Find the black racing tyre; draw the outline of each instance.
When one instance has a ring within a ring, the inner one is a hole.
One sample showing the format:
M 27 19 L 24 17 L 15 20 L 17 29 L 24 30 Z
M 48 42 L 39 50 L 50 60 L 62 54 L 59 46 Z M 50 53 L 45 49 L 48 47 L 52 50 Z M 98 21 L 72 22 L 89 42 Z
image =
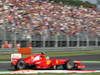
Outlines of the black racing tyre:
M 22 59 L 18 61 L 15 67 L 16 70 L 26 69 L 26 64 Z
M 34 64 L 30 66 L 29 67 L 29 68 L 35 70 L 33 69 L 37 69 L 35 64 Z
M 63 65 L 61 64 L 59 65 L 57 65 L 53 66 L 53 69 L 56 70 L 62 70 L 63 69 Z
M 72 70 L 73 69 L 75 64 L 74 63 L 73 61 L 67 61 L 69 62 L 65 62 L 64 66 L 63 64 L 63 69 L 70 70 Z

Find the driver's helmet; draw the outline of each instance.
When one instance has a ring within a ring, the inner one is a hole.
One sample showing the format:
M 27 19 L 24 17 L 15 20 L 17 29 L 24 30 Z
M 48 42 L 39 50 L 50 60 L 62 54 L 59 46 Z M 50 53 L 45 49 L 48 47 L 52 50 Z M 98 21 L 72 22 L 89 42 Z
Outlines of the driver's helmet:
M 49 56 L 46 56 L 45 52 L 41 52 L 41 53 L 43 56 L 44 57 L 47 59 L 51 59 L 50 58 Z

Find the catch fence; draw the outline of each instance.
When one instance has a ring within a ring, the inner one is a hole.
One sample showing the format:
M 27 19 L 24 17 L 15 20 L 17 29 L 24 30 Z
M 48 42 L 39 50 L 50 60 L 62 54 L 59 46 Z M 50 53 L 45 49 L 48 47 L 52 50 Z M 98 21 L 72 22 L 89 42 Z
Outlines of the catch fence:
M 7 43 L 13 44 L 13 48 L 14 46 L 14 45 L 19 43 L 21 46 L 22 47 L 27 47 L 29 43 L 30 45 L 31 43 L 32 47 L 69 47 L 67 48 L 72 47 L 78 48 L 85 47 L 99 47 L 100 45 L 100 36 L 90 36 L 86 34 L 85 35 L 83 34 L 70 36 L 65 34 L 61 34 L 57 35 L 58 34 L 54 35 L 47 35 L 49 36 L 41 35 L 37 34 L 39 35 L 30 35 L 30 37 L 25 37 L 28 35 L 24 36 L 22 35 L 24 34 L 19 33 L 21 34 L 17 34 L 16 32 L 16 34 L 13 32 L 8 32 L 0 31 L 0 49 L 5 40 L 9 42 Z

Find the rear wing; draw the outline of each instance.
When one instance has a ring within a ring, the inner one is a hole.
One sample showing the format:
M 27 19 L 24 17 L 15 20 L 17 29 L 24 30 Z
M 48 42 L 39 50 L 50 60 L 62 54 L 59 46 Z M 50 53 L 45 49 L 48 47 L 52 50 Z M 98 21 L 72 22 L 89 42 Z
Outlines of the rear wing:
M 22 58 L 22 55 L 19 53 L 13 53 L 15 54 L 11 54 L 11 62 L 14 61 L 15 61 Z

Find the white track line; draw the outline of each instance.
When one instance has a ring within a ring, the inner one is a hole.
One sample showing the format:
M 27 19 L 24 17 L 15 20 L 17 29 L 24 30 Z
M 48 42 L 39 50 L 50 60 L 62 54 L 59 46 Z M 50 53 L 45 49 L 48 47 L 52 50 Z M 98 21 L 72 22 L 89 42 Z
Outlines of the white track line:
M 81 71 L 73 70 L 24 70 L 20 71 L 7 71 L 3 72 L 5 71 L 0 72 L 0 74 L 32 74 L 37 73 L 35 74 L 40 73 L 87 73 L 100 72 L 100 70 L 92 70 L 94 71 L 90 70 L 91 71 L 87 70 L 88 71 L 82 70 L 83 71 L 79 70 Z

